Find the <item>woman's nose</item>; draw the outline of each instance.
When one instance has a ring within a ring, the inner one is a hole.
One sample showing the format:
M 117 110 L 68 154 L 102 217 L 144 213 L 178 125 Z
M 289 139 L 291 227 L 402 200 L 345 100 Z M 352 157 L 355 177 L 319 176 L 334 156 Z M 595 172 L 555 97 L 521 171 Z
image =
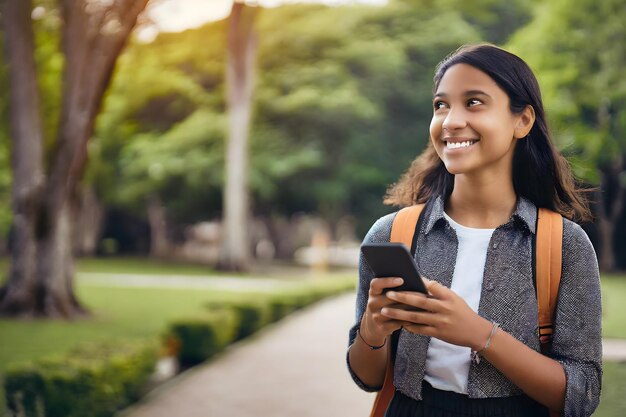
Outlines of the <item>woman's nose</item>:
M 467 122 L 465 117 L 465 113 L 457 108 L 450 108 L 444 120 L 442 125 L 443 129 L 450 131 L 466 127 Z

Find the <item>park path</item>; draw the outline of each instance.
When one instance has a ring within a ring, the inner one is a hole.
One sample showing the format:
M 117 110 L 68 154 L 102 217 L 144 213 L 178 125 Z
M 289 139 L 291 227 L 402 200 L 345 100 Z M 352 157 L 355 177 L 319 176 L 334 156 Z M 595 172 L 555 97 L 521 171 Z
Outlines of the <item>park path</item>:
M 354 295 L 348 294 L 321 301 L 315 305 L 297 312 L 241 342 L 234 345 L 217 358 L 182 374 L 153 392 L 141 403 L 123 412 L 122 417 L 288 417 L 326 417 L 330 416 L 359 417 L 368 415 L 374 396 L 362 391 L 352 382 L 345 365 L 348 329 L 352 325 L 354 313 Z
M 274 279 L 268 278 L 244 278 L 229 276 L 208 276 L 166 275 L 107 273 L 83 272 L 78 275 L 82 282 L 94 285 L 101 285 L 109 287 L 167 288 L 174 289 L 178 288 L 185 289 L 211 289 L 248 292 L 252 291 L 261 292 L 273 292 L 281 288 L 296 287 L 302 283 L 297 280 Z
M 318 417 L 338 416 L 353 417 L 368 415 L 374 395 L 360 391 L 351 380 L 345 367 L 345 351 L 347 343 L 347 331 L 353 322 L 354 294 L 348 294 L 325 300 L 313 306 L 295 313 L 246 340 L 234 345 L 217 358 L 180 375 L 153 392 L 141 403 L 123 412 L 120 417 L 281 417 L 285 416 Z M 604 340 L 604 355 L 607 360 L 626 360 L 626 340 Z

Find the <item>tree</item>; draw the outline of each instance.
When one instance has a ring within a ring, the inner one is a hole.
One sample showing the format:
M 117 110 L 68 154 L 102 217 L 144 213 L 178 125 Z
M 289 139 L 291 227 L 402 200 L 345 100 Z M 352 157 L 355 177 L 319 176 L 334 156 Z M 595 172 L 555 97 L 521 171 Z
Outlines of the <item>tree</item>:
M 113 72 L 116 60 L 136 23 L 138 15 L 146 6 L 148 0 L 120 0 L 108 2 L 96 2 L 84 0 L 60 0 L 59 8 L 62 19 L 61 33 L 64 61 L 58 130 L 51 155 L 45 165 L 42 128 L 34 53 L 33 33 L 31 16 L 32 0 L 5 0 L 2 14 L 4 26 L 11 94 L 11 124 L 13 185 L 12 200 L 14 219 L 14 241 L 8 282 L 0 291 L 0 312 L 7 315 L 56 316 L 69 317 L 85 311 L 74 294 L 73 281 L 74 277 L 70 219 L 72 206 L 72 196 L 83 173 L 87 159 L 87 146 L 105 92 Z
M 249 208 L 249 193 L 247 184 L 248 166 L 248 139 L 252 109 L 252 96 L 254 87 L 255 61 L 257 45 L 257 36 L 254 30 L 254 23 L 258 8 L 246 6 L 242 1 L 234 1 L 229 21 L 227 63 L 227 97 L 229 121 L 229 137 L 227 147 L 226 170 L 226 182 L 224 190 L 224 199 L 222 245 L 219 265 L 222 269 L 233 270 L 247 270 L 249 259 L 249 240 L 248 236 Z
M 428 122 L 432 114 L 431 95 L 433 69 L 438 61 L 462 43 L 481 41 L 481 30 L 470 26 L 468 20 L 488 20 L 484 15 L 494 16 L 494 0 L 483 0 L 487 13 L 466 5 L 461 14 L 457 7 L 440 6 L 426 0 L 402 0 L 383 7 L 355 6 L 332 7 L 310 4 L 296 4 L 264 10 L 256 19 L 256 31 L 260 34 L 253 117 L 250 130 L 247 184 L 250 195 L 250 209 L 255 217 L 267 220 L 269 230 L 278 230 L 285 218 L 299 212 L 316 213 L 332 224 L 349 212 L 357 217 L 360 233 L 370 226 L 372 219 L 390 210 L 382 206 L 382 195 L 427 143 Z M 157 196 L 172 231 L 188 223 L 222 216 L 225 165 L 224 150 L 227 145 L 226 35 L 231 21 L 227 19 L 180 33 L 160 34 L 151 44 L 132 43 L 120 61 L 120 67 L 99 121 L 90 166 L 100 195 L 111 206 L 145 216 L 147 196 Z M 496 18 L 483 32 L 496 31 L 499 37 L 508 37 L 509 25 L 499 25 Z
M 443 10 L 432 4 L 414 5 L 398 1 L 381 8 L 359 6 L 325 8 L 318 5 L 294 5 L 265 12 L 259 22 L 259 30 L 263 34 L 259 59 L 259 85 L 257 89 L 257 123 L 263 123 L 291 140 L 295 147 L 314 149 L 323 156 L 321 162 L 282 180 L 270 206 L 272 210 L 290 213 L 300 211 L 317 212 L 331 225 L 347 213 L 357 215 L 360 232 L 366 231 L 373 219 L 390 210 L 382 206 L 382 198 L 388 185 L 397 179 L 428 141 L 428 123 L 432 114 L 431 94 L 433 70 L 438 61 L 464 42 L 480 41 L 480 35 L 454 10 Z
M 544 96 L 547 110 L 558 144 L 570 158 L 573 168 L 582 180 L 600 187 L 593 198 L 600 239 L 599 263 L 602 270 L 609 271 L 616 268 L 615 247 L 618 221 L 623 215 L 626 199 L 626 120 L 618 111 L 626 106 L 626 81 L 623 76 L 623 69 L 626 64 L 626 51 L 621 40 L 626 37 L 626 9 L 622 0 L 607 0 L 599 3 L 591 0 L 560 0 L 538 4 L 533 21 L 512 37 L 509 47 L 524 57 L 537 72 Z

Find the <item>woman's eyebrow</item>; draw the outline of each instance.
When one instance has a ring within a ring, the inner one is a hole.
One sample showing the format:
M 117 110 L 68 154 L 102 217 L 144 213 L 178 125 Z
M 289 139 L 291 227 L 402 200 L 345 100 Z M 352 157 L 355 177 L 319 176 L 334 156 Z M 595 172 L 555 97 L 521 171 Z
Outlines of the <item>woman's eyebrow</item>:
M 461 95 L 466 97 L 468 96 L 483 95 L 488 97 L 492 97 L 490 95 L 481 90 L 469 90 L 465 92 Z M 444 92 L 437 92 L 433 97 L 433 99 L 438 98 L 444 98 L 448 96 L 448 94 Z

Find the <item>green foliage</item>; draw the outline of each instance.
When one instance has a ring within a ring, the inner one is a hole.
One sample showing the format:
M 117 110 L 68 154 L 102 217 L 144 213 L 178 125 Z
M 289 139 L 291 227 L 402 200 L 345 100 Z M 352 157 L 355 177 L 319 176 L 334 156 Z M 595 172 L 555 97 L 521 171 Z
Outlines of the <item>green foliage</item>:
M 428 137 L 428 123 L 432 112 L 430 101 L 433 69 L 440 59 L 463 42 L 480 39 L 476 32 L 455 12 L 445 13 L 433 6 L 428 11 L 397 2 L 384 8 L 350 7 L 327 8 L 307 5 L 296 5 L 266 11 L 259 23 L 261 42 L 259 54 L 259 83 L 257 89 L 257 123 L 270 126 L 297 145 L 315 149 L 325 158 L 316 166 L 306 167 L 300 172 L 282 179 L 270 206 L 273 211 L 288 213 L 300 210 L 317 211 L 332 219 L 347 211 L 368 219 L 382 213 L 381 198 L 387 185 L 394 181 L 426 144 Z M 281 31 L 272 30 L 280 23 Z
M 84 346 L 75 350 L 66 356 L 40 360 L 29 364 L 15 365 L 8 370 L 5 377 L 5 390 L 9 409 L 19 415 L 35 417 L 39 415 L 77 417 L 107 417 L 138 399 L 142 386 L 153 371 L 156 363 L 157 347 L 151 342 L 120 342 L 107 344 Z
M 249 181 L 256 214 L 290 214 L 300 211 L 315 211 L 332 220 L 348 211 L 358 216 L 360 233 L 377 216 L 387 211 L 380 203 L 383 193 L 427 143 L 432 77 L 435 64 L 460 44 L 485 40 L 501 42 L 528 19 L 531 0 L 466 2 L 460 1 L 396 0 L 383 7 L 356 6 L 328 7 L 320 5 L 295 4 L 263 10 L 258 17 L 259 47 L 254 119 L 251 131 Z M 227 22 L 223 20 L 180 33 L 161 34 L 149 45 L 133 40 L 121 55 L 89 148 L 90 159 L 85 182 L 93 183 L 105 204 L 144 215 L 146 198 L 157 196 L 164 202 L 171 220 L 187 223 L 221 213 L 226 132 L 224 75 Z M 59 51 L 59 27 L 61 21 L 51 0 L 39 0 L 49 12 L 35 24 L 45 134 L 49 148 L 53 143 L 60 102 L 62 57 Z M 10 177 L 0 164 L 0 196 Z M 6 218 L 0 202 L 0 234 Z M 6 154 L 0 148 L 0 163 Z
M 199 363 L 209 358 L 225 348 L 229 344 L 236 339 L 237 333 L 241 325 L 240 318 L 235 309 L 221 308 L 192 317 L 179 319 L 170 324 L 167 333 L 170 337 L 174 337 L 178 342 L 179 349 L 177 355 L 179 362 L 184 366 L 191 366 Z
M 622 0 L 592 1 L 559 0 L 537 4 L 533 21 L 512 38 L 509 47 L 525 58 L 537 73 L 541 85 L 548 114 L 559 145 L 572 157 L 574 167 L 578 175 L 590 182 L 597 183 L 599 179 L 598 167 L 609 164 L 626 154 L 626 119 L 619 110 L 626 107 L 626 81 L 623 76 L 623 69 L 626 64 L 626 51 L 621 40 L 626 37 L 626 28 L 623 23 L 626 19 L 626 9 Z
M 268 301 L 269 305 L 271 321 L 273 322 L 277 321 L 286 316 L 293 311 L 301 307 L 296 301 L 292 295 L 288 293 L 284 294 L 277 294 L 270 297 Z
M 10 168 L 10 145 L 9 140 L 10 136 L 9 127 L 9 94 L 0 94 L 0 241 L 7 235 L 12 221 L 12 215 L 10 202 L 11 190 L 10 191 L 12 174 Z M 9 91 L 8 73 L 8 69 L 3 56 L 4 52 L 4 48 L 0 48 L 0 91 Z M 4 34 L 0 30 L 0 44 L 4 44 Z
M 228 300 L 215 299 L 207 303 L 205 313 L 187 318 L 178 319 L 169 325 L 167 333 L 168 337 L 173 337 L 179 347 L 177 356 L 180 362 L 185 366 L 197 364 L 209 358 L 223 349 L 228 343 L 248 337 L 265 326 L 284 317 L 293 311 L 309 305 L 319 300 L 337 293 L 354 289 L 354 282 L 345 280 L 332 280 L 309 284 L 297 289 L 279 291 L 275 293 L 252 296 L 248 295 Z
M 257 23 L 260 38 L 254 124 L 251 132 L 249 181 L 257 212 L 321 211 L 330 218 L 349 210 L 368 212 L 378 206 L 385 187 L 395 179 L 427 142 L 425 133 L 416 142 L 417 132 L 425 132 L 431 111 L 429 98 L 432 69 L 439 59 L 462 42 L 480 39 L 474 30 L 455 13 L 436 20 L 434 14 L 399 4 L 387 8 L 353 7 L 330 8 L 317 5 L 292 5 L 263 11 Z M 221 188 L 223 183 L 225 127 L 224 109 L 225 21 L 177 34 L 161 35 L 151 44 L 133 43 L 122 58 L 102 115 L 98 121 L 96 139 L 92 145 L 90 174 L 109 203 L 140 211 L 148 195 L 158 195 L 172 217 L 188 221 L 221 211 Z
M 159 194 L 166 193 L 166 207 L 188 219 L 194 214 L 185 212 L 186 208 L 195 206 L 194 202 L 199 194 L 210 194 L 212 190 L 219 190 L 223 182 L 224 164 L 224 121 L 222 117 L 199 108 L 183 121 L 177 124 L 165 133 L 144 133 L 136 135 L 131 143 L 123 148 L 118 162 L 121 170 L 120 181 L 126 186 L 120 187 L 115 197 L 118 202 L 130 207 L 132 203 L 142 203 L 149 193 Z
M 268 297 L 262 297 L 249 298 L 251 297 L 231 301 L 229 302 L 216 304 L 212 302 L 206 305 L 209 311 L 219 311 L 224 308 L 233 311 L 237 318 L 238 326 L 235 333 L 235 339 L 239 340 L 249 336 L 269 323 L 272 318 Z
M 395 181 L 428 142 L 428 125 L 432 112 L 430 99 L 434 67 L 442 58 L 463 43 L 504 39 L 528 19 L 529 0 L 507 2 L 484 0 L 470 6 L 460 1 L 397 0 L 384 7 L 354 6 L 330 7 L 300 3 L 261 11 L 257 21 L 259 43 L 253 125 L 251 130 L 249 182 L 256 214 L 290 214 L 300 211 L 315 211 L 332 220 L 349 211 L 361 220 L 359 231 L 387 210 L 380 203 L 387 185 Z M 226 133 L 224 72 L 225 68 L 226 20 L 177 34 L 162 34 L 151 44 L 132 43 L 120 61 L 118 70 L 97 127 L 96 139 L 91 146 L 90 176 L 107 203 L 141 213 L 146 197 L 156 194 L 164 203 L 171 219 L 187 222 L 220 214 Z

